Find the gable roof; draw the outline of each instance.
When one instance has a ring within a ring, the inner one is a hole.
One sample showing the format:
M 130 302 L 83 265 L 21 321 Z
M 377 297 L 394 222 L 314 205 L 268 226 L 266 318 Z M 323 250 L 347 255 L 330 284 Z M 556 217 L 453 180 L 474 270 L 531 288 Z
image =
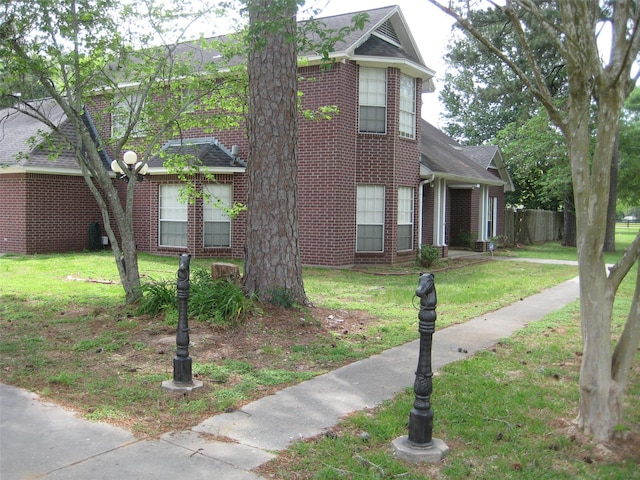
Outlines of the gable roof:
M 364 29 L 353 31 L 334 45 L 334 51 L 328 56 L 335 61 L 348 60 L 353 60 L 361 64 L 370 66 L 393 65 L 405 73 L 423 80 L 423 92 L 431 92 L 435 90 L 433 79 L 436 73 L 425 65 L 416 43 L 403 16 L 399 6 L 390 6 L 375 9 L 355 12 L 315 19 L 318 23 L 336 32 L 342 28 L 352 26 L 354 17 L 359 14 L 365 13 L 369 16 Z M 316 52 L 300 52 L 312 63 L 320 61 L 322 57 Z M 318 36 L 313 34 L 311 40 Z
M 81 175 L 80 171 L 73 152 L 65 147 L 55 161 L 49 160 L 49 150 L 42 136 L 51 133 L 51 129 L 40 121 L 34 118 L 23 111 L 10 108 L 0 109 L 0 172 L 5 173 L 24 172 L 28 171 L 34 173 L 42 172 L 51 173 L 60 173 L 70 175 Z M 28 103 L 43 114 L 55 125 L 61 128 L 67 136 L 73 136 L 73 130 L 69 124 L 65 115 L 57 103 L 51 99 L 40 99 Z M 35 139 L 36 143 L 33 147 L 29 146 L 31 139 Z
M 480 183 L 490 185 L 504 185 L 504 181 L 493 175 L 462 152 L 461 146 L 452 138 L 426 121 L 422 119 L 422 131 L 420 148 L 421 156 L 421 176 L 426 177 L 434 174 L 438 177 L 447 179 L 451 182 L 468 183 Z
M 368 18 L 363 29 L 355 29 L 334 44 L 329 56 L 332 61 L 352 60 L 367 66 L 387 66 L 391 65 L 412 76 L 423 80 L 423 92 L 435 92 L 434 77 L 436 72 L 425 65 L 416 43 L 398 6 L 389 6 L 380 8 L 306 20 L 298 22 L 299 28 L 312 21 L 319 27 L 327 31 L 337 32 L 344 28 L 352 27 L 355 15 L 366 13 Z M 223 43 L 228 40 L 233 41 L 233 35 L 222 36 L 186 42 L 170 47 L 173 51 L 171 55 L 189 62 L 197 69 L 205 70 L 205 64 L 223 62 L 221 52 L 214 46 L 216 42 Z M 323 60 L 321 53 L 313 50 L 304 50 L 297 53 L 309 65 L 320 64 Z M 224 67 L 232 67 L 244 63 L 245 59 L 238 55 L 224 61 Z M 308 46 L 320 42 L 320 36 L 312 30 L 308 33 Z M 113 70 L 120 70 L 123 65 L 112 65 Z M 129 57 L 126 61 L 141 61 L 143 60 Z
M 501 152 L 498 146 L 494 145 L 483 145 L 479 146 L 463 146 L 461 150 L 475 162 L 487 169 L 493 169 L 497 171 L 501 179 L 505 181 L 505 192 L 511 192 L 515 190 L 513 182 L 504 162 Z

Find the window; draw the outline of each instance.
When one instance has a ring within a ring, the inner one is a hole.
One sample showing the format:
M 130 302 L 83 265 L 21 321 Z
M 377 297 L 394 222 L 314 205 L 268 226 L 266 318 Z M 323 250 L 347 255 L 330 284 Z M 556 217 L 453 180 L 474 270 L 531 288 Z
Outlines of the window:
M 159 244 L 162 246 L 183 247 L 187 247 L 187 232 L 188 208 L 186 203 L 181 203 L 179 197 L 180 185 L 160 185 L 159 212 Z
M 399 136 L 414 139 L 415 137 L 416 113 L 416 102 L 415 79 L 406 75 L 402 74 L 400 81 L 400 103 L 399 126 Z
M 229 184 L 214 184 L 212 185 L 206 185 L 202 188 L 206 194 L 203 208 L 204 212 L 204 247 L 231 247 L 231 220 L 223 208 L 231 208 L 232 194 L 232 186 Z M 206 200 L 206 196 L 211 197 Z
M 123 136 L 131 121 L 132 114 L 138 107 L 140 101 L 141 101 L 138 95 L 127 95 L 114 98 L 113 109 L 111 116 L 111 136 L 114 138 L 119 138 Z M 140 120 L 134 127 L 131 133 L 134 136 L 141 136 L 142 132 L 142 121 Z
M 397 247 L 398 251 L 409 250 L 413 249 L 413 207 L 414 203 L 413 198 L 413 189 L 409 187 L 399 187 L 398 192 L 398 230 Z
M 384 186 L 378 185 L 359 185 L 357 188 L 357 216 L 356 220 L 357 224 L 356 231 L 357 238 L 356 251 L 361 252 L 382 252 L 384 243 L 384 225 L 385 191 Z
M 360 67 L 359 74 L 359 132 L 364 133 L 386 133 L 386 69 L 375 68 Z

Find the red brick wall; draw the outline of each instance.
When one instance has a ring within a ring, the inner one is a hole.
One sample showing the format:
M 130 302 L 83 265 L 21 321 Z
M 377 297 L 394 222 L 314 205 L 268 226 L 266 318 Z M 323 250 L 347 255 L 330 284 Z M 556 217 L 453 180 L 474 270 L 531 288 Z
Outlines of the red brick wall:
M 5 174 L 0 176 L 0 252 L 27 253 L 27 233 L 24 227 L 26 223 L 26 189 L 25 174 Z
M 90 223 L 99 221 L 102 232 L 102 218 L 96 202 L 82 177 L 76 176 L 34 174 L 20 174 L 18 175 L 0 175 L 0 203 L 3 207 L 0 217 L 0 251 L 27 254 L 78 251 L 90 248 Z
M 471 235 L 471 238 L 474 239 L 472 220 L 473 212 L 477 212 L 477 201 L 475 210 L 473 209 L 472 200 L 472 189 L 454 189 L 448 188 L 447 216 L 447 244 L 453 247 L 468 247 L 469 245 L 462 243 L 462 237 Z
M 304 264 L 335 266 L 394 263 L 414 260 L 414 252 L 397 252 L 397 187 L 406 186 L 414 188 L 414 250 L 418 242 L 419 147 L 417 140 L 400 138 L 398 133 L 399 69 L 388 68 L 387 133 L 383 135 L 358 134 L 358 66 L 353 62 L 335 64 L 328 71 L 315 67 L 302 67 L 300 71 L 303 108 L 312 110 L 327 105 L 336 105 L 339 111 L 332 120 L 314 121 L 300 118 L 298 148 L 299 225 L 301 257 Z M 158 247 L 158 203 L 159 185 L 178 181 L 174 176 L 151 176 L 136 186 L 134 217 L 136 239 L 138 250 L 170 255 L 189 250 L 192 255 L 243 258 L 246 215 L 242 214 L 232 222 L 232 249 L 204 249 L 202 238 L 202 207 L 199 202 L 189 207 L 189 247 L 185 249 L 171 249 Z M 359 184 L 385 185 L 386 204 L 384 253 L 356 253 L 356 191 Z M 247 160 L 248 147 L 244 125 L 236 129 L 212 133 L 194 129 L 183 132 L 184 139 L 214 136 L 228 148 L 238 144 L 240 158 Z M 85 205 L 85 213 L 91 209 L 90 221 L 74 212 L 70 215 L 78 225 L 77 240 L 65 242 L 79 249 L 88 247 L 88 223 L 101 219 L 92 198 L 83 197 L 74 204 Z M 246 176 L 242 174 L 219 175 L 218 182 L 233 183 L 234 200 L 245 203 L 247 196 Z M 105 100 L 97 99 L 90 110 L 103 138 L 110 138 L 110 118 L 99 114 Z M 421 84 L 416 82 L 416 109 L 418 120 L 421 107 Z M 74 180 L 58 192 L 68 189 L 77 197 L 81 194 L 74 191 Z M 28 212 L 42 211 L 42 205 L 28 204 Z M 433 221 L 428 217 L 424 223 L 427 228 Z M 51 176 L 52 182 L 62 182 L 59 178 Z M 68 226 L 72 221 L 60 221 Z M 122 195 L 125 184 L 120 185 Z

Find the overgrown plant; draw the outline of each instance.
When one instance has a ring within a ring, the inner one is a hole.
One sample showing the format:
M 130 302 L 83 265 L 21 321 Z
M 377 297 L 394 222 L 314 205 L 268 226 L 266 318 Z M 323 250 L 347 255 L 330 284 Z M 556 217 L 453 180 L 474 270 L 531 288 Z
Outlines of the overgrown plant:
M 245 297 L 240 286 L 226 279 L 213 280 L 207 270 L 203 268 L 197 268 L 192 271 L 188 304 L 188 315 L 198 320 L 220 325 L 236 325 L 242 322 L 254 308 L 253 299 Z M 178 306 L 177 297 L 177 283 L 173 280 L 166 280 L 162 281 L 154 281 L 142 285 L 144 296 L 137 311 L 138 314 L 145 314 L 156 315 L 167 310 L 176 310 Z
M 430 245 L 422 245 L 417 253 L 416 260 L 416 264 L 421 267 L 427 268 L 431 266 L 440 256 L 440 252 L 438 248 L 434 246 Z

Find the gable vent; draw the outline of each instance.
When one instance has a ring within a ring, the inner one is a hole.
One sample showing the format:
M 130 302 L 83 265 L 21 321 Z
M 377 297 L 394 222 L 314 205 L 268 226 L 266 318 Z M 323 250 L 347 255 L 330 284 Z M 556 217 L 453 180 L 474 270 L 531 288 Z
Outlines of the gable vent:
M 388 40 L 400 45 L 400 41 L 396 33 L 394 28 L 389 20 L 387 20 L 381 25 L 377 28 L 375 32 L 380 36 L 384 37 Z

